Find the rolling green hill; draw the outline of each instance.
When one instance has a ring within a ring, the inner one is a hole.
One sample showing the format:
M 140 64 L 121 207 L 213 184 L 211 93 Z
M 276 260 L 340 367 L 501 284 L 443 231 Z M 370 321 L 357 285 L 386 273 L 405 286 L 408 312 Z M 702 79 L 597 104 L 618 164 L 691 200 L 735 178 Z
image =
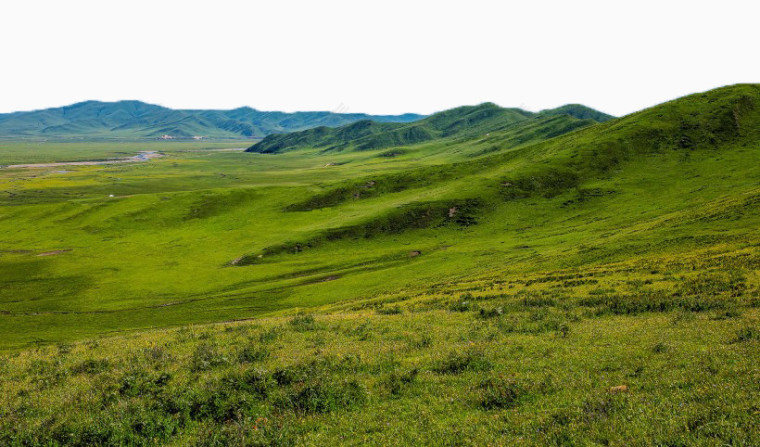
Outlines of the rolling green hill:
M 18 170 L 2 169 L 2 220 L 6 233 L 0 266 L 13 285 L 0 292 L 0 311 L 19 316 L 14 326 L 4 326 L 3 338 L 10 347 L 49 337 L 69 337 L 67 312 L 134 311 L 134 318 L 94 319 L 92 327 L 77 323 L 78 333 L 98 333 L 106 327 L 218 319 L 275 310 L 388 291 L 411 282 L 432 280 L 448 271 L 473 274 L 483 269 L 530 260 L 531 270 L 543 265 L 580 265 L 593 254 L 599 259 L 624 259 L 627 251 L 651 250 L 650 242 L 688 234 L 695 241 L 712 231 L 673 227 L 688 213 L 713 215 L 721 207 L 751 199 L 759 177 L 754 164 L 758 131 L 757 85 L 741 85 L 683 98 L 615 120 L 594 124 L 562 115 L 529 118 L 531 126 L 509 126 L 465 139 L 438 139 L 405 147 L 323 154 L 319 149 L 272 155 L 218 152 L 167 152 L 164 157 L 142 164 Z M 427 265 L 430 270 L 412 268 L 404 254 L 411 250 L 425 253 L 413 265 Z M 445 129 L 462 119 L 445 114 L 434 118 Z M 160 312 L 141 313 L 135 307 L 175 303 Z M 726 229 L 733 239 L 752 228 L 739 223 Z M 343 279 L 317 286 L 308 282 L 333 275 Z M 411 270 L 393 280 L 381 279 L 400 268 Z M 246 297 L 233 306 L 221 305 L 233 296 Z M 66 249 L 61 255 L 37 257 L 38 253 Z M 487 105 L 485 110 L 517 116 L 519 112 L 499 110 Z M 213 251 L 196 241 L 214 240 Z M 754 208 L 747 204 L 746 219 L 753 219 Z M 209 308 L 201 314 L 190 310 L 199 305 Z
M 174 110 L 138 101 L 100 102 L 87 101 L 68 106 L 37 111 L 0 114 L 0 138 L 7 139 L 32 138 L 72 139 L 154 139 L 167 135 L 179 139 L 188 139 L 198 135 L 207 138 L 260 138 L 270 134 L 295 131 L 320 126 L 336 126 L 361 120 L 370 119 L 380 122 L 408 122 L 423 118 L 419 115 L 409 114 L 395 116 L 356 114 L 346 114 L 327 112 L 298 112 L 292 113 L 260 111 L 247 107 L 230 110 Z
M 515 108 L 502 108 L 492 103 L 486 103 L 476 106 L 465 106 L 437 113 L 421 120 L 411 123 L 383 123 L 365 120 L 335 128 L 322 127 L 286 134 L 272 135 L 250 147 L 247 151 L 262 153 L 278 153 L 301 149 L 318 148 L 325 152 L 351 149 L 360 151 L 412 145 L 438 139 L 450 138 L 467 139 L 510 128 L 515 132 L 524 126 L 531 127 L 535 125 L 534 120 L 547 117 L 562 116 L 570 127 L 580 127 L 611 118 L 607 115 L 584 106 L 570 105 L 536 114 Z
M 579 119 L 591 119 L 600 122 L 608 121 L 615 118 L 615 117 L 580 104 L 569 104 L 553 109 L 549 109 L 539 112 L 539 114 L 558 115 L 566 114 Z
M 305 141 L 270 153 L 216 151 L 189 143 L 146 163 L 0 170 L 0 349 L 8 353 L 0 357 L 0 445 L 76 445 L 756 445 L 760 443 L 758 369 L 760 345 L 760 84 L 730 86 L 681 98 L 611 121 L 577 106 L 535 114 L 489 105 L 454 109 L 409 125 L 364 124 L 283 135 Z

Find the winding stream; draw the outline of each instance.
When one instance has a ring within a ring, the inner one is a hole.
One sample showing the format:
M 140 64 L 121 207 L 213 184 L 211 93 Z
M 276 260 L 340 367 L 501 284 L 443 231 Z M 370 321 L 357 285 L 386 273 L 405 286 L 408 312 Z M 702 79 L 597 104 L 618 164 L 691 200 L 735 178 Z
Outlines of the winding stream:
M 125 163 L 143 162 L 155 158 L 163 156 L 157 151 L 141 151 L 136 155 L 129 157 L 95 161 L 83 161 L 61 162 L 48 163 L 28 164 L 23 164 L 1 165 L 0 168 L 8 169 L 11 168 L 41 168 L 65 166 L 80 166 L 101 165 Z

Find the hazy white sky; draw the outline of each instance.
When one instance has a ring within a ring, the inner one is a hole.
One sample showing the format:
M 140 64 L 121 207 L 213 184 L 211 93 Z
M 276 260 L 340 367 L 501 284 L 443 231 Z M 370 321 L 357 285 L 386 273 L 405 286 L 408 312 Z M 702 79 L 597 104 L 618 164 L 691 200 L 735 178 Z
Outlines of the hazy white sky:
M 0 112 L 45 108 L 91 99 L 105 100 L 136 99 L 176 108 L 231 108 L 246 105 L 265 110 L 327 110 L 375 113 L 428 113 L 456 106 L 487 101 L 534 110 L 579 102 L 619 116 L 689 93 L 740 82 L 760 82 L 757 13 L 752 1 L 477 1 L 288 1 L 174 0 L 88 1 L 3 0 L 0 6 Z

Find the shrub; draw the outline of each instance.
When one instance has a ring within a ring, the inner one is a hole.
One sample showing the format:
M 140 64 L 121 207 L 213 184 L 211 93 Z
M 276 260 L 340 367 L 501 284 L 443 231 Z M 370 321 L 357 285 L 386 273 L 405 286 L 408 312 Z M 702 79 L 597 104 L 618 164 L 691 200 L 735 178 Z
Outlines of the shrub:
M 541 172 L 513 179 L 507 179 L 503 180 L 500 188 L 500 192 L 503 198 L 508 201 L 529 197 L 535 195 L 539 195 L 546 198 L 550 198 L 560 194 L 565 191 L 575 187 L 580 183 L 580 177 L 575 172 L 560 168 L 549 168 Z
M 238 353 L 238 358 L 241 363 L 250 363 L 265 360 L 270 356 L 270 352 L 264 347 L 247 346 Z
M 525 392 L 525 388 L 519 384 L 513 379 L 507 379 L 499 377 L 492 377 L 481 381 L 479 385 L 479 402 L 481 407 L 486 410 L 507 408 L 511 408 L 517 405 L 519 399 Z
M 64 355 L 68 354 L 72 351 L 73 347 L 73 345 L 65 343 L 59 343 L 57 346 L 59 354 L 60 355 Z
M 274 341 L 280 337 L 281 331 L 279 327 L 272 327 L 267 330 L 263 331 L 259 336 L 259 341 L 263 343 Z
M 553 298 L 544 296 L 532 295 L 528 295 L 523 298 L 521 302 L 522 306 L 527 308 L 534 307 L 551 307 L 556 306 L 556 300 Z
M 677 294 L 671 295 L 661 291 L 639 293 L 633 296 L 621 295 L 604 295 L 592 296 L 579 300 L 579 304 L 583 306 L 597 307 L 599 313 L 612 313 L 618 315 L 633 315 L 648 312 L 668 312 L 674 310 L 680 310 L 692 312 L 702 312 L 715 309 L 724 309 L 728 304 L 726 298 L 715 295 L 697 295 L 681 296 Z
M 317 358 L 309 362 L 296 364 L 278 368 L 272 375 L 273 380 L 277 382 L 277 384 L 282 386 L 297 383 L 304 383 L 310 379 L 314 379 L 325 376 L 331 371 L 339 367 L 334 358 L 329 357 L 325 358 Z M 348 364 L 352 364 L 353 360 L 347 360 Z
M 118 391 L 120 395 L 129 397 L 146 396 L 155 396 L 162 388 L 166 386 L 171 378 L 171 374 L 163 373 L 156 375 L 150 375 L 141 370 L 134 370 L 128 372 L 122 376 L 118 383 Z
M 409 338 L 408 343 L 409 347 L 419 349 L 429 348 L 433 343 L 433 338 L 428 334 L 424 334 L 417 338 Z
M 373 331 L 370 324 L 370 321 L 366 321 L 361 324 L 351 329 L 347 332 L 352 335 L 357 336 L 358 339 L 362 341 L 366 341 L 371 339 L 373 335 Z
M 415 381 L 420 371 L 416 368 L 409 370 L 395 370 L 388 375 L 382 383 L 382 387 L 390 394 L 394 396 L 400 395 L 404 388 Z
M 555 313 L 550 313 L 544 310 L 537 312 L 532 312 L 525 318 L 510 315 L 509 318 L 502 318 L 497 321 L 497 325 L 500 330 L 506 333 L 540 334 L 553 331 L 557 331 L 561 334 L 569 334 L 569 329 L 563 316 Z M 566 327 L 563 331 L 563 323 Z
M 449 306 L 449 310 L 453 312 L 468 312 L 468 311 L 472 310 L 472 304 L 468 301 L 457 301 Z
M 464 352 L 458 351 L 453 351 L 444 359 L 439 360 L 432 368 L 433 371 L 440 374 L 457 374 L 468 370 L 477 371 L 483 371 L 491 369 L 492 366 L 483 353 L 479 351 L 468 350 Z
M 255 419 L 251 418 L 243 423 L 233 422 L 220 425 L 214 425 L 204 426 L 198 433 L 198 439 L 192 446 L 197 447 L 258 446 L 289 447 L 298 445 L 299 433 L 304 429 L 292 424 L 284 424 L 280 421 L 274 420 L 264 417 L 259 417 Z
M 218 384 L 214 384 L 207 390 L 201 391 L 195 390 L 191 396 L 190 409 L 189 413 L 192 418 L 198 420 L 212 420 L 218 423 L 221 423 L 238 419 L 244 414 L 249 414 L 258 404 L 257 399 L 245 393 L 239 392 L 230 386 L 221 386 Z
M 736 343 L 751 341 L 760 341 L 760 329 L 752 326 L 747 326 L 738 330 L 734 339 L 733 342 Z
M 268 375 L 266 371 L 255 369 L 250 369 L 245 371 L 231 374 L 225 377 L 222 381 L 224 385 L 237 391 L 241 391 L 261 398 L 268 397 L 271 388 L 276 384 L 273 378 Z
M 395 306 L 389 307 L 382 307 L 378 309 L 377 308 L 377 313 L 381 315 L 393 315 L 402 314 L 403 312 L 402 308 L 400 306 L 396 305 Z
M 298 315 L 292 318 L 289 323 L 293 329 L 299 332 L 303 332 L 310 331 L 316 329 L 316 322 L 313 315 Z
M 730 271 L 726 273 L 704 273 L 690 279 L 685 280 L 679 285 L 677 295 L 708 295 L 727 294 L 732 297 L 739 297 L 746 291 L 747 287 L 745 277 L 740 273 L 736 271 Z
M 587 422 L 592 422 L 607 419 L 615 413 L 620 410 L 621 406 L 620 398 L 616 396 L 622 396 L 619 394 L 609 394 L 604 396 L 591 398 L 585 402 L 582 407 L 583 415 Z
M 164 347 L 158 346 L 152 346 L 145 348 L 141 349 L 141 351 L 147 360 L 156 363 L 164 363 L 172 360 L 172 356 L 167 351 Z
M 208 370 L 229 363 L 229 359 L 219 351 L 216 345 L 209 343 L 203 343 L 197 347 L 192 356 L 190 362 L 191 371 L 195 372 Z
M 110 368 L 111 364 L 107 359 L 88 359 L 76 365 L 72 368 L 72 372 L 76 374 L 97 374 L 105 371 Z
M 716 320 L 723 320 L 737 318 L 741 316 L 742 312 L 735 308 L 731 308 L 723 311 L 718 312 L 718 313 L 711 317 L 711 319 Z
M 59 357 L 49 361 L 38 359 L 33 360 L 28 367 L 27 371 L 30 375 L 31 380 L 37 387 L 44 388 L 59 384 L 68 376 L 69 371 L 63 367 L 62 361 L 60 357 Z
M 487 309 L 481 308 L 478 315 L 481 318 L 486 319 L 495 318 L 501 316 L 504 312 L 502 307 L 493 307 L 495 308 Z
M 367 399 L 367 392 L 363 386 L 354 380 L 340 382 L 319 380 L 314 380 L 302 386 L 291 388 L 281 395 L 274 403 L 278 408 L 304 414 L 325 413 L 354 407 L 364 404 Z

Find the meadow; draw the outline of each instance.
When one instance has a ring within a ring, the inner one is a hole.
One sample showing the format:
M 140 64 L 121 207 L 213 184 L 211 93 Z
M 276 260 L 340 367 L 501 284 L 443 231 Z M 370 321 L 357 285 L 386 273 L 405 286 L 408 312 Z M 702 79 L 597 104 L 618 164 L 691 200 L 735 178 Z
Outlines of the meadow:
M 314 147 L 273 154 L 218 150 L 240 147 L 240 142 L 85 144 L 46 143 L 41 149 L 26 143 L 0 143 L 0 164 L 91 159 L 155 149 L 163 156 L 143 163 L 0 170 L 0 369 L 0 443 L 11 445 L 333 445 L 337 444 L 514 445 L 754 445 L 760 443 L 760 310 L 760 169 L 760 87 L 742 84 L 680 99 L 623 118 L 596 124 L 541 117 L 474 136 L 456 136 L 388 149 L 327 151 Z
M 258 318 L 250 321 L 157 330 L 21 351 L 7 356 L 2 361 L 0 440 L 4 445 L 568 445 L 755 445 L 760 441 L 758 349 L 760 345 L 758 283 L 716 272 L 716 266 L 749 267 L 760 259 L 756 251 L 731 254 L 697 253 L 692 258 L 661 258 L 576 269 L 439 284 L 396 295 L 345 302 L 316 310 L 314 314 Z

